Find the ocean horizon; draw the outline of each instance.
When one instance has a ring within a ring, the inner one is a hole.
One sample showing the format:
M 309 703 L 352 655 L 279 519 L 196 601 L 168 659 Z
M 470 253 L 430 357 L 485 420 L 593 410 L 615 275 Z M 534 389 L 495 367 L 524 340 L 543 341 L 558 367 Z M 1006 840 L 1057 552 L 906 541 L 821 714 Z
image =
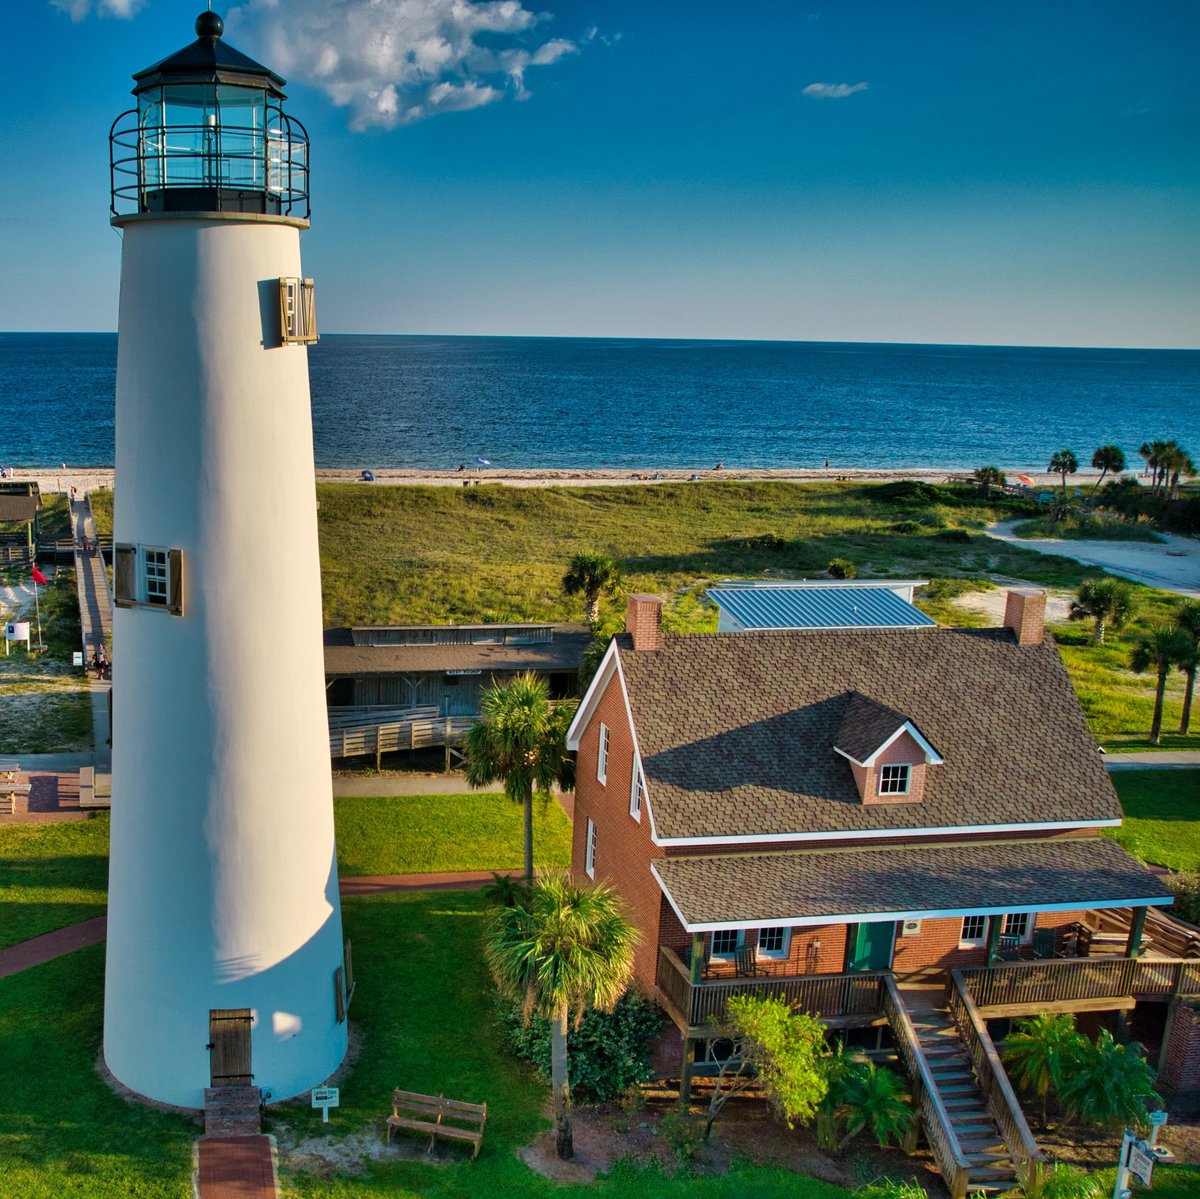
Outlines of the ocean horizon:
M 325 469 L 385 468 L 450 470 L 485 459 L 498 470 L 577 469 L 748 469 L 857 468 L 971 468 L 986 463 L 1035 465 L 1063 447 L 1074 450 L 1085 469 L 1097 446 L 1117 443 L 1135 468 L 1138 444 L 1172 438 L 1200 458 L 1200 350 L 1186 350 L 675 339 L 328 334 L 309 353 L 316 466 Z M 116 333 L 0 333 L 0 464 L 27 468 L 113 466 Z

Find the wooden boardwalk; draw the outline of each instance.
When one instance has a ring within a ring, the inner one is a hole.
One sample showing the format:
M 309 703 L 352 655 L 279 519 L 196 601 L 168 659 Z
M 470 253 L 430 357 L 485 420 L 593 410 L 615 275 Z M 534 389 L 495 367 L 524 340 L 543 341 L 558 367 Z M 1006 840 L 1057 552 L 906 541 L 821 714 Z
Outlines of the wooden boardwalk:
M 96 528 L 89 504 L 86 497 L 70 502 L 72 529 L 76 542 L 74 560 L 81 621 L 81 640 L 85 665 L 90 662 L 98 646 L 110 641 L 112 628 L 112 606 L 106 568 L 102 555 L 97 549 L 84 553 L 79 547 L 81 538 L 91 545 L 96 544 Z M 91 686 L 91 699 L 95 752 L 96 794 L 111 795 L 111 756 L 109 699 L 110 683 L 93 679 Z

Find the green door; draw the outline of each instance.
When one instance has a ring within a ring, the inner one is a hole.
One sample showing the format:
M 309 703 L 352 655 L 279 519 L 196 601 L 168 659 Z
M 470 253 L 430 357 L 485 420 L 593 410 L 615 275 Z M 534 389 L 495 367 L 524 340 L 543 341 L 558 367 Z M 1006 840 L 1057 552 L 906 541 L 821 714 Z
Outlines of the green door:
M 847 971 L 884 971 L 891 969 L 894 949 L 896 926 L 894 921 L 858 923 L 850 942 L 847 963 Z

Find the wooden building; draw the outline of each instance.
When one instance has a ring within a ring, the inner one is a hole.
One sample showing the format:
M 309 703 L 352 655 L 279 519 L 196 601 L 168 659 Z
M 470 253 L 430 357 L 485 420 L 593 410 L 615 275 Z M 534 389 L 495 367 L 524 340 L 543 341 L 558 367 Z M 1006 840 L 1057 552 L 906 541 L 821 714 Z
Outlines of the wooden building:
M 39 485 L 34 481 L 2 480 L 0 484 L 0 567 L 12 565 L 27 565 L 33 561 L 39 533 L 40 495 Z

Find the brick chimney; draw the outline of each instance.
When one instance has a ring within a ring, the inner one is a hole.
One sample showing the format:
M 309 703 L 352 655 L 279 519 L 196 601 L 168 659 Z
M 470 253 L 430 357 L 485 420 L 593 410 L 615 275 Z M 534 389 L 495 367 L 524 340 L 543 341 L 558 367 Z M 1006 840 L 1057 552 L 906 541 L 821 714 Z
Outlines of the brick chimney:
M 1014 589 L 1007 593 L 1004 626 L 1013 631 L 1019 645 L 1039 644 L 1044 640 L 1046 595 L 1044 591 L 1029 589 Z
M 662 600 L 659 596 L 642 594 L 630 594 L 627 601 L 626 631 L 631 635 L 635 651 L 659 650 L 663 647 L 662 628 Z

